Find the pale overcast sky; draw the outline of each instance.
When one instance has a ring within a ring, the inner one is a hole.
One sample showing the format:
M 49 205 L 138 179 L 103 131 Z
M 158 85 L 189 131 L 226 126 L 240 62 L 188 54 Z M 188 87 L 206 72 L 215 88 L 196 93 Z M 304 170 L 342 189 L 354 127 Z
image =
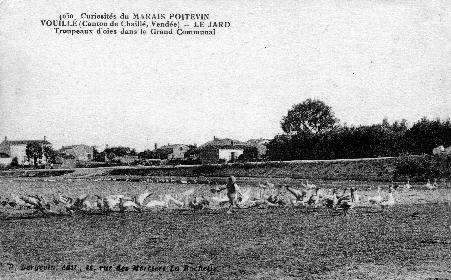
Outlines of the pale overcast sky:
M 47 137 L 57 149 L 62 145 L 83 143 L 103 147 L 107 143 L 111 145 L 127 145 L 141 150 L 153 147 L 153 143 L 204 143 L 214 136 L 235 138 L 242 140 L 261 137 L 270 138 L 281 132 L 279 121 L 291 106 L 308 98 L 319 98 L 331 105 L 340 121 L 351 124 L 379 123 L 385 116 L 391 121 L 405 118 L 411 123 L 423 116 L 449 118 L 451 113 L 451 1 L 348 1 L 242 1 L 218 0 L 176 1 L 12 1 L 2 0 L 0 4 L 0 138 L 6 136 L 10 139 L 30 139 Z M 124 12 L 129 13 L 209 13 L 212 20 L 230 21 L 232 27 L 217 31 L 217 36 L 135 36 L 57 35 L 52 29 L 41 26 L 40 19 L 53 19 L 67 11 L 78 17 L 82 13 Z

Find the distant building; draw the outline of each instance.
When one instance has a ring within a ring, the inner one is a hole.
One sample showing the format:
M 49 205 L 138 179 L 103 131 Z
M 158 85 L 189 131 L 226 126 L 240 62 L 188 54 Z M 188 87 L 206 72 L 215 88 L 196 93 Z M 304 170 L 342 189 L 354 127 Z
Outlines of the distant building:
M 130 165 L 135 163 L 139 161 L 139 160 L 138 156 L 132 155 L 126 155 L 122 156 L 114 156 L 112 160 L 115 162 L 119 162 L 121 164 Z
M 0 151 L 0 167 L 10 166 L 9 165 L 11 164 L 12 160 L 12 158 L 7 154 L 5 153 L 1 153 Z
M 161 159 L 166 159 L 170 160 L 175 159 L 184 159 L 185 155 L 185 153 L 189 150 L 189 146 L 188 145 L 180 144 L 174 144 L 168 145 L 170 144 L 158 148 L 156 147 L 154 151 L 159 157 Z
M 451 146 L 450 146 L 446 148 L 442 145 L 439 146 L 433 149 L 433 151 L 432 151 L 434 155 L 447 154 L 451 154 Z
M 200 151 L 200 157 L 202 164 L 212 164 L 226 162 L 224 163 L 232 162 L 236 161 L 240 155 L 244 153 L 245 148 L 250 147 L 250 145 L 244 142 L 227 138 L 221 139 L 214 137 L 213 140 L 206 143 L 199 147 Z
M 265 156 L 267 151 L 267 147 L 266 146 L 269 142 L 271 140 L 261 138 L 259 139 L 251 139 L 245 142 L 247 143 L 247 144 L 256 148 L 258 153 L 258 158 L 261 158 Z
M 77 145 L 65 146 L 64 146 L 58 151 L 62 154 L 69 155 L 73 156 L 76 161 L 81 162 L 88 162 L 93 160 L 94 147 L 82 144 Z
M 16 157 L 19 165 L 28 165 L 33 164 L 33 162 L 29 162 L 26 153 L 26 148 L 28 144 L 35 143 L 39 144 L 43 148 L 46 146 L 51 146 L 51 143 L 47 141 L 45 135 L 43 140 L 8 140 L 6 136 L 4 141 L 0 143 L 0 154 L 2 154 L 2 158 L 6 158 L 7 155 L 11 160 Z M 39 159 L 40 163 L 46 163 L 46 159 L 44 155 L 43 155 L 42 159 Z

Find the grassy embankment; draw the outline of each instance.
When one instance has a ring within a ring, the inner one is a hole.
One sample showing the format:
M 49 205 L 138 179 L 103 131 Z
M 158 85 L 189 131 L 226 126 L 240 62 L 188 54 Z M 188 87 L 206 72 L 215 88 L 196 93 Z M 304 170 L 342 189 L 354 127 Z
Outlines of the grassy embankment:
M 157 176 L 176 177 L 224 177 L 232 175 L 239 177 L 274 178 L 301 178 L 317 180 L 346 180 L 377 181 L 405 181 L 408 177 L 412 181 L 425 181 L 429 179 L 451 179 L 451 156 L 425 156 L 409 156 L 393 158 L 356 159 L 324 161 L 326 160 L 310 161 L 275 162 L 249 163 L 242 163 L 215 165 L 147 167 L 117 167 L 56 170 L 21 170 L 0 172 L 0 176 L 17 177 L 34 177 L 57 176 L 65 175 L 75 177 L 104 176 L 144 176 L 153 177 Z

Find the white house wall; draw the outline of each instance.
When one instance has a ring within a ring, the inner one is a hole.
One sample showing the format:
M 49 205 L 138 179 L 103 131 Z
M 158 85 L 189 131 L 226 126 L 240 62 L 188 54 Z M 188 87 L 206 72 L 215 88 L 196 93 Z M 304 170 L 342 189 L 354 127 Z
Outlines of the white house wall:
M 27 163 L 26 150 L 26 145 L 11 145 L 10 150 L 10 157 L 12 158 L 17 157 L 18 161 L 19 164 L 22 165 Z
M 89 161 L 93 160 L 93 148 L 92 146 L 82 145 L 75 145 L 77 146 L 73 146 L 70 148 L 63 150 L 64 153 L 74 156 L 76 160 L 83 161 Z
M 20 165 L 28 165 L 33 163 L 33 161 L 31 158 L 30 163 L 28 160 L 26 154 L 26 145 L 11 145 L 10 148 L 11 153 L 9 158 L 14 159 L 12 158 L 17 157 L 19 166 Z M 43 155 L 41 159 L 37 159 L 42 163 L 46 163 L 46 157 Z
M 0 158 L 0 166 L 7 166 L 11 164 L 12 160 L 12 158 L 10 157 L 6 158 Z
M 225 162 L 229 162 L 232 158 L 232 153 L 235 153 L 235 160 L 241 155 L 243 154 L 244 150 L 242 149 L 219 149 L 219 159 L 223 159 L 227 161 Z

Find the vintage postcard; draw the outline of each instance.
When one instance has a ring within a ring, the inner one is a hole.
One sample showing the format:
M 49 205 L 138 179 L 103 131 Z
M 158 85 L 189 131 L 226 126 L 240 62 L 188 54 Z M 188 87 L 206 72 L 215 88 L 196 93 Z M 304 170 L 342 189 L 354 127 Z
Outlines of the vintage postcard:
M 331 1 L 275 0 L 112 1 L 0 0 L 0 279 L 446 279 L 451 279 L 451 9 L 450 1 L 404 0 L 335 0 Z

